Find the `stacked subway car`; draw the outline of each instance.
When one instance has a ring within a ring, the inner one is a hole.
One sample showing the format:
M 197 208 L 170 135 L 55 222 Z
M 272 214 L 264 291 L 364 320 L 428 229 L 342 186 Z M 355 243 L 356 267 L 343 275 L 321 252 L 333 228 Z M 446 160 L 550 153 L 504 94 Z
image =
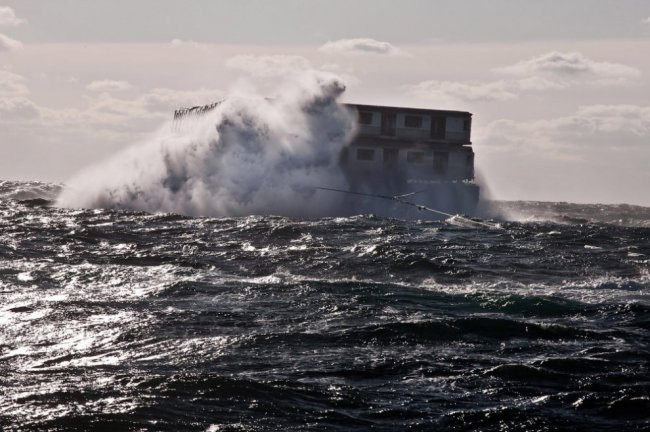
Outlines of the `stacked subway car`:
M 452 213 L 473 214 L 479 199 L 479 187 L 474 182 L 474 153 L 471 146 L 471 126 L 472 114 L 468 112 L 348 104 L 358 119 L 358 132 L 356 138 L 344 149 L 341 161 L 351 189 L 356 191 L 391 196 L 411 195 L 410 200 L 426 206 Z M 376 203 L 371 200 L 365 200 L 361 205 L 377 211 Z M 404 213 L 404 209 L 394 209 L 390 213 Z

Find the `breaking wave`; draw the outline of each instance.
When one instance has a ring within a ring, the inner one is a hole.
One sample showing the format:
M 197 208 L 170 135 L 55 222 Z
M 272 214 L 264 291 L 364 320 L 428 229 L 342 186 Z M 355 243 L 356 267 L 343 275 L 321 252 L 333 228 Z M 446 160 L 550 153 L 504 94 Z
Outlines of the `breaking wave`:
M 67 182 L 57 201 L 57 206 L 77 208 L 117 208 L 157 212 L 170 212 L 196 216 L 234 216 L 254 214 L 271 214 L 308 217 L 331 213 L 341 206 L 341 197 L 334 194 L 316 194 L 314 187 L 320 185 L 343 186 L 345 181 L 338 165 L 338 158 L 342 147 L 351 140 L 354 132 L 354 120 L 346 108 L 336 102 L 346 86 L 334 75 L 311 71 L 293 78 L 280 88 L 277 96 L 271 99 L 255 94 L 234 93 L 205 115 L 193 121 L 192 127 L 175 130 L 171 122 L 163 128 L 148 142 L 135 146 L 107 161 L 86 170 Z

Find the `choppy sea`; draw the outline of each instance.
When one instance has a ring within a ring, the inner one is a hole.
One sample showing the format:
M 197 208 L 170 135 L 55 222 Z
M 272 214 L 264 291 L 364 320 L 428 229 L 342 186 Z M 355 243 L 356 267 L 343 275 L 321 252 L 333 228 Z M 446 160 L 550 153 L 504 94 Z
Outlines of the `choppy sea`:
M 370 215 L 302 220 L 279 217 L 202 218 L 111 210 L 69 210 L 51 206 L 59 187 L 53 184 L 0 181 L 0 427 L 6 431 L 348 431 L 352 430 L 621 431 L 650 430 L 650 207 L 527 202 L 494 202 L 495 216 L 487 225 L 468 224 L 456 218 L 439 221 L 389 219 Z

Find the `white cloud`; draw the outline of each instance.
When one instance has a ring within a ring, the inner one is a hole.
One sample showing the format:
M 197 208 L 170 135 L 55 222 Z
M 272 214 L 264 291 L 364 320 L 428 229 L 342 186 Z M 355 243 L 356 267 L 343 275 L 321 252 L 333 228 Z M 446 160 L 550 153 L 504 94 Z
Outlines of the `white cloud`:
M 160 112 L 171 117 L 176 109 L 209 104 L 218 101 L 224 97 L 224 92 L 219 90 L 212 89 L 182 90 L 176 90 L 165 88 L 156 88 L 139 98 L 138 101 L 146 109 L 150 111 Z
M 0 6 L 0 26 L 17 26 L 22 24 L 26 22 L 25 20 L 21 19 L 16 16 L 14 11 L 10 7 L 4 6 Z
M 97 92 L 112 92 L 123 91 L 127 90 L 132 89 L 132 85 L 128 82 L 123 80 L 100 80 L 96 81 L 93 81 L 86 86 L 86 89 Z
M 5 51 L 15 51 L 20 49 L 24 46 L 20 41 L 13 39 L 5 35 L 0 33 L 0 52 Z
M 522 91 L 539 91 L 551 89 L 560 89 L 568 87 L 570 85 L 567 82 L 555 79 L 549 79 L 544 77 L 536 76 L 532 76 L 514 80 L 516 81 L 511 81 L 511 85 Z
M 0 97 L 10 97 L 23 96 L 29 94 L 29 90 L 25 84 L 23 77 L 17 74 L 4 70 L 0 70 Z
M 640 75 L 640 71 L 633 67 L 617 63 L 601 62 L 590 59 L 578 52 L 563 53 L 555 51 L 518 62 L 512 65 L 498 69 L 496 71 L 516 76 L 531 77 L 543 77 L 564 80 L 581 80 L 593 84 L 620 83 Z
M 473 140 L 479 168 L 484 174 L 493 193 L 501 198 L 585 202 L 623 202 L 650 205 L 644 186 L 650 183 L 650 151 L 648 144 L 650 137 L 650 106 L 630 105 L 591 105 L 581 107 L 569 115 L 555 118 L 524 121 L 504 119 L 492 122 L 485 127 L 474 129 Z
M 646 149 L 650 133 L 650 106 L 626 105 L 589 105 L 581 107 L 571 115 L 549 119 L 520 122 L 505 119 L 494 121 L 483 129 L 476 131 L 475 140 L 486 150 L 504 150 L 511 151 L 515 149 L 528 152 L 533 152 L 540 157 L 545 157 L 565 159 L 595 148 L 617 151 L 622 148 Z
M 361 80 L 353 74 L 353 70 L 334 63 L 329 63 L 316 66 L 304 57 L 295 55 L 268 55 L 264 56 L 248 55 L 239 55 L 229 58 L 225 63 L 226 67 L 234 69 L 240 70 L 254 77 L 271 78 L 279 77 L 284 78 L 289 75 L 297 75 L 309 70 L 334 75 L 344 82 L 346 86 L 359 84 Z
M 175 109 L 191 106 L 207 104 L 222 99 L 224 93 L 218 90 L 202 89 L 187 91 L 164 88 L 157 88 L 133 98 L 119 98 L 107 93 L 99 93 L 86 97 L 87 104 L 80 108 L 50 108 L 37 105 L 26 97 L 27 90 L 22 83 L 22 77 L 5 71 L 0 70 L 0 123 L 14 127 L 14 131 L 19 129 L 27 121 L 34 130 L 47 131 L 48 137 L 67 137 L 81 142 L 98 141 L 120 145 L 134 141 L 158 128 L 167 121 L 171 121 Z M 11 82 L 11 86 L 3 85 Z
M 579 85 L 614 85 L 626 83 L 631 79 L 639 76 L 640 72 L 635 68 L 617 63 L 599 62 L 592 60 L 577 52 L 567 53 L 552 52 L 526 60 L 518 62 L 513 65 L 496 69 L 497 72 L 511 76 L 511 78 L 493 81 L 478 81 L 472 82 L 428 80 L 406 87 L 411 95 L 430 99 L 457 100 L 468 102 L 502 101 L 518 98 L 522 92 L 561 89 Z
M 88 98 L 88 105 L 81 109 L 47 110 L 44 114 L 45 119 L 56 125 L 66 127 L 85 128 L 91 131 L 97 128 L 103 128 L 107 130 L 150 130 L 166 120 L 171 120 L 175 109 L 191 106 L 207 104 L 223 98 L 223 92 L 216 90 L 202 89 L 187 91 L 164 88 L 157 88 L 134 98 L 119 98 L 107 93 L 101 93 Z
M 320 47 L 319 51 L 329 54 L 356 55 L 362 55 L 366 54 L 375 55 L 403 56 L 408 54 L 388 42 L 380 41 L 369 38 L 357 38 L 353 39 L 345 39 L 334 41 L 329 41 Z
M 634 105 L 593 105 L 580 107 L 575 116 L 593 124 L 591 129 L 597 132 L 628 132 L 640 136 L 650 137 L 650 106 L 645 107 Z
M 30 100 L 23 97 L 18 98 L 0 99 L 0 122 L 11 121 L 30 120 L 40 116 L 40 109 Z
M 471 102 L 484 101 L 494 101 L 514 99 L 518 97 L 516 90 L 512 85 L 505 81 L 483 82 L 466 82 L 446 81 L 428 80 L 405 88 L 412 95 L 423 98 L 445 101 L 451 99 Z
M 642 23 L 646 24 L 650 24 L 650 17 L 648 17 L 644 19 L 643 18 Z
M 304 57 L 292 55 L 272 55 L 266 56 L 244 55 L 238 55 L 227 60 L 225 64 L 229 68 L 241 70 L 253 76 L 266 77 L 282 76 L 306 70 L 312 68 L 311 63 Z
M 171 46 L 175 48 L 187 47 L 192 48 L 205 48 L 207 44 L 205 44 L 191 40 L 185 40 L 177 38 L 174 38 L 170 43 Z

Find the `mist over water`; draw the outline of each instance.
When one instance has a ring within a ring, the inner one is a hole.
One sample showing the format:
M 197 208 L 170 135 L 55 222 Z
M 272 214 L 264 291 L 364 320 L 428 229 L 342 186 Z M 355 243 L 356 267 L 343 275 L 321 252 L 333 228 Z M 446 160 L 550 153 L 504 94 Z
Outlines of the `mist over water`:
M 107 161 L 87 169 L 69 181 L 57 201 L 57 206 L 79 208 L 117 208 L 157 212 L 169 212 L 197 216 L 235 216 L 253 214 L 272 214 L 303 217 L 331 214 L 341 203 L 341 196 L 334 194 L 317 194 L 314 186 L 346 187 L 338 160 L 341 148 L 353 138 L 355 123 L 347 109 L 336 101 L 346 88 L 342 81 L 334 75 L 311 71 L 296 76 L 279 88 L 277 95 L 271 98 L 252 93 L 234 92 L 213 110 L 201 117 L 189 120 L 190 125 L 166 125 L 147 142 L 135 146 Z

